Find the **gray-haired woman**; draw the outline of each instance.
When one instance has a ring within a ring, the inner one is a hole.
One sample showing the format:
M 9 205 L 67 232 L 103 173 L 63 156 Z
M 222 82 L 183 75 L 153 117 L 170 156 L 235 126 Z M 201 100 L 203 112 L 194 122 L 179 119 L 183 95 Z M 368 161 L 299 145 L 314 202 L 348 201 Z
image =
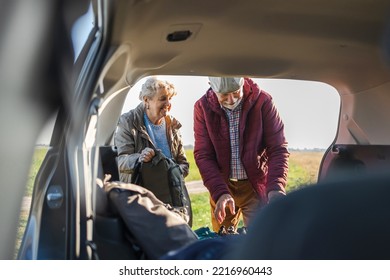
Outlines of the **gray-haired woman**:
M 168 158 L 174 159 L 180 166 L 183 172 L 184 177 L 188 175 L 189 169 L 189 164 L 186 158 L 180 132 L 181 125 L 178 120 L 168 114 L 171 108 L 171 98 L 177 94 L 174 84 L 152 77 L 147 79 L 143 85 L 138 98 L 142 101 L 137 107 L 122 115 L 120 118 L 115 136 L 115 144 L 118 150 L 118 163 L 120 179 L 123 182 L 131 183 L 131 175 L 137 162 L 150 162 L 155 155 L 155 150 L 158 149 Z

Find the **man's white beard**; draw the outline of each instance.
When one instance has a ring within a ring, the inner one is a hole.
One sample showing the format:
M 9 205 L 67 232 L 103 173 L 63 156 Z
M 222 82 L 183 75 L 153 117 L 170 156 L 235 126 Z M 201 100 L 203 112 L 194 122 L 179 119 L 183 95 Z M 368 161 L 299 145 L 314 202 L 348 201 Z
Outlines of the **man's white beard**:
M 221 105 L 224 107 L 230 110 L 234 110 L 240 103 L 242 98 L 239 98 L 234 104 L 230 105 Z

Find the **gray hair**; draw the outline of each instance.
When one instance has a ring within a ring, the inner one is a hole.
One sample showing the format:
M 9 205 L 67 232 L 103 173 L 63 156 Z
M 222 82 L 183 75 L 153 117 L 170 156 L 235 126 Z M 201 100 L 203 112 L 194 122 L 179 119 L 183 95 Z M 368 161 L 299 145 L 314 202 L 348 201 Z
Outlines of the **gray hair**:
M 177 92 L 173 84 L 167 81 L 160 80 L 155 77 L 151 77 L 146 80 L 146 81 L 142 86 L 141 90 L 139 94 L 139 98 L 142 102 L 143 101 L 145 97 L 152 98 L 154 97 L 157 92 L 158 88 L 159 89 L 165 88 L 171 95 L 172 96 L 176 96 Z

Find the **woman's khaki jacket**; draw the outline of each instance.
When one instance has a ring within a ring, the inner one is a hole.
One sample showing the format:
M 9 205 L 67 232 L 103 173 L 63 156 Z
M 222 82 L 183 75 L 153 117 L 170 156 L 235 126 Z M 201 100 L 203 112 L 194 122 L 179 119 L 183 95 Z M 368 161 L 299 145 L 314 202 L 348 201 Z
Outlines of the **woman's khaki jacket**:
M 131 175 L 142 150 L 147 147 L 157 149 L 148 134 L 144 121 L 144 106 L 141 102 L 136 108 L 122 115 L 121 115 L 115 135 L 114 141 L 118 151 L 118 164 L 120 179 L 121 182 L 131 183 Z M 182 126 L 178 120 L 171 116 L 165 116 L 168 143 L 170 147 L 173 159 L 181 166 L 185 178 L 188 174 L 189 170 L 189 164 L 186 157 L 179 128 Z

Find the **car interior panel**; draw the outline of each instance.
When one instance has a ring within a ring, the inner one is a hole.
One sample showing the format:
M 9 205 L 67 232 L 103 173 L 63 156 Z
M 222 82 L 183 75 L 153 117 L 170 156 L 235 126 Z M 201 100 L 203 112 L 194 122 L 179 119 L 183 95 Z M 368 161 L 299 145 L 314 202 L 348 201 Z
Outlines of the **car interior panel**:
M 322 169 L 327 171 L 319 174 L 319 181 L 330 179 L 336 179 L 341 176 L 355 176 L 365 174 L 375 173 L 380 174 L 390 169 L 390 146 L 384 145 L 346 145 L 336 144 L 331 147 L 331 152 L 324 157 L 321 164 Z

